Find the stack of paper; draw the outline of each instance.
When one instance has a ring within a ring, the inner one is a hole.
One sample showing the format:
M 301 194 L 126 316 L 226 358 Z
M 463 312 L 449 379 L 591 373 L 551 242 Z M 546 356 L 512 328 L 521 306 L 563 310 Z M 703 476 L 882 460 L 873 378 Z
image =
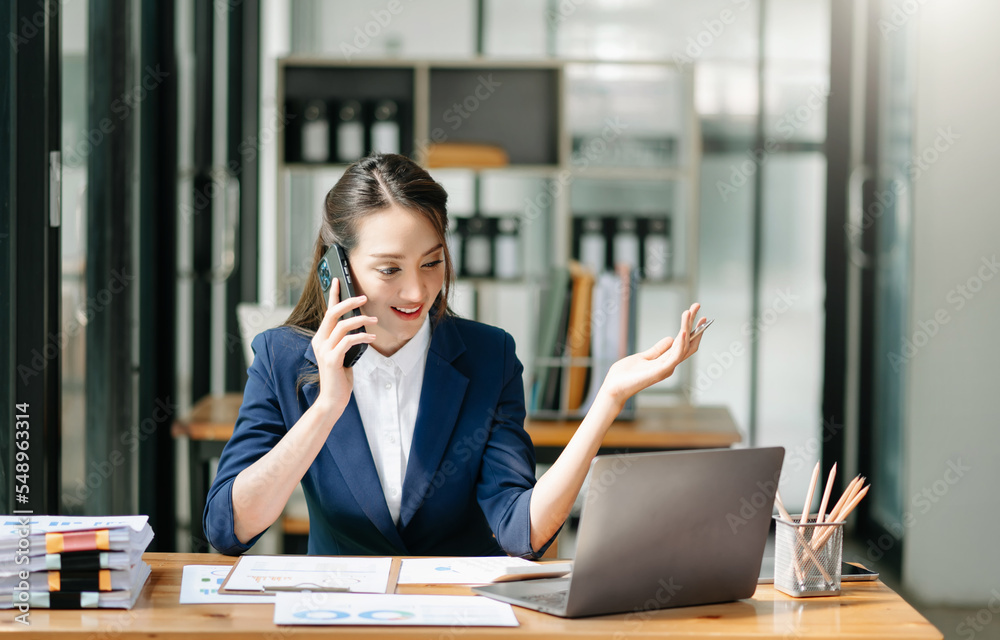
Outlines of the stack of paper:
M 264 595 L 278 591 L 348 591 L 358 593 L 386 593 L 391 566 L 391 557 L 327 557 L 284 555 L 280 556 L 246 555 L 240 557 L 218 590 L 221 595 Z
M 479 596 L 415 595 L 377 595 L 326 593 L 280 593 L 276 596 L 273 622 L 277 625 L 392 626 L 436 626 L 451 627 L 453 632 L 460 633 L 463 627 L 514 627 L 519 625 L 511 605 Z
M 417 595 L 386 594 L 393 559 L 384 557 L 255 556 L 241 556 L 235 565 L 184 566 L 179 603 L 184 604 L 235 603 L 274 603 L 274 624 L 285 625 L 468 626 L 517 626 L 518 622 L 511 605 L 479 596 Z M 539 577 L 564 574 L 572 568 L 570 563 L 536 563 L 517 558 L 495 557 L 462 557 L 458 558 L 415 558 L 403 560 L 397 583 L 479 583 L 516 577 Z
M 561 577 L 572 571 L 572 564 L 568 562 L 537 563 L 523 559 L 503 556 L 491 556 L 487 557 L 403 558 L 396 584 L 482 584 L 538 578 Z
M 150 572 L 150 567 L 140 559 L 154 536 L 146 516 L 104 517 L 62 516 L 0 516 L 0 608 L 132 608 Z

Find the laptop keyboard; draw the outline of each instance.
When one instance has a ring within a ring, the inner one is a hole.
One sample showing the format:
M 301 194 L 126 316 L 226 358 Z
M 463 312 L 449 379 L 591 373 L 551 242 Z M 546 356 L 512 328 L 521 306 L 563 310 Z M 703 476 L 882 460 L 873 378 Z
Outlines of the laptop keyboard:
M 520 599 L 526 601 L 536 604 L 549 606 L 557 608 L 560 607 L 565 607 L 568 599 L 568 590 L 541 594 L 519 596 Z

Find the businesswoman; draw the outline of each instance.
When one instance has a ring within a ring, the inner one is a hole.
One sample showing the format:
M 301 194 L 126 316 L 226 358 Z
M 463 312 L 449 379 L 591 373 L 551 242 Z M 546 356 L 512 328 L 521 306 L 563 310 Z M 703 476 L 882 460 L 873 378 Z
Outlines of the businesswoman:
M 315 275 L 309 278 L 299 302 L 284 326 L 261 333 L 251 343 L 255 353 L 234 434 L 223 451 L 203 519 L 210 544 L 227 555 L 245 552 L 279 516 L 297 483 L 302 482 L 310 516 L 309 553 L 328 555 L 499 555 L 538 557 L 547 548 L 567 516 L 606 431 L 630 395 L 672 374 L 676 366 L 696 351 L 701 338 L 687 339 L 699 305 L 682 313 L 680 333 L 612 365 L 587 416 L 554 465 L 536 483 L 533 446 L 522 425 L 525 415 L 522 373 L 512 339 L 504 330 L 451 315 L 446 301 L 454 273 L 446 242 L 446 192 L 424 170 L 402 155 L 374 155 L 351 165 L 326 197 L 324 218 L 314 250 L 312 274 L 331 245 L 341 244 L 348 256 L 358 297 L 341 299 L 336 281 L 327 302 Z M 343 367 L 345 351 L 357 344 L 369 344 L 354 368 Z M 360 309 L 360 317 L 341 319 L 350 309 Z

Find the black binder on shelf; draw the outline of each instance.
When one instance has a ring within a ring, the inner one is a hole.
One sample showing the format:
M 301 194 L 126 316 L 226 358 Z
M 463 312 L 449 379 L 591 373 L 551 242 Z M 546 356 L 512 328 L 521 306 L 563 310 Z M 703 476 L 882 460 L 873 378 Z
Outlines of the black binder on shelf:
M 537 362 L 532 394 L 531 409 L 536 413 L 548 409 L 558 403 L 548 401 L 552 398 L 558 398 L 558 384 L 559 370 L 554 364 L 554 359 L 561 356 L 558 350 L 560 330 L 565 335 L 565 326 L 568 320 L 567 301 L 570 284 L 569 270 L 564 267 L 553 268 L 547 288 L 543 291 L 539 322 L 539 338 L 536 353 Z

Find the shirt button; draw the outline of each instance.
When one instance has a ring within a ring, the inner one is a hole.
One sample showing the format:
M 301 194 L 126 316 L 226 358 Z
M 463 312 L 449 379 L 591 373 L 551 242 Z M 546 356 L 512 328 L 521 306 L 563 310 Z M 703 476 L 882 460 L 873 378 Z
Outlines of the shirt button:
M 390 494 L 394 497 L 398 497 L 400 493 L 401 492 L 397 489 L 393 489 Z
M 392 384 L 390 383 L 386 383 L 385 386 L 386 389 L 390 389 L 392 388 Z

